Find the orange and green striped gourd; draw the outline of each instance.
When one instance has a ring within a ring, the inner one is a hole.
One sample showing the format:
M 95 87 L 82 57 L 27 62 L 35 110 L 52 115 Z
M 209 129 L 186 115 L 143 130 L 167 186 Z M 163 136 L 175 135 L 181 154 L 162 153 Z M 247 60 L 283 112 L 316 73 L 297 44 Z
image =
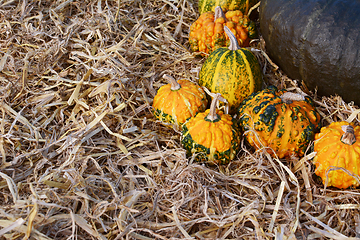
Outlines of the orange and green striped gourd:
M 324 185 L 336 187 L 341 189 L 345 189 L 349 187 L 355 187 L 359 186 L 359 182 L 354 177 L 354 176 L 358 178 L 360 174 L 360 127 L 342 120 L 341 122 L 333 122 L 329 125 L 321 129 L 320 133 L 315 135 L 314 150 L 317 153 L 313 160 L 316 167 L 315 174 L 321 177 Z
M 259 0 L 199 0 L 198 7 L 199 12 L 200 14 L 211 11 L 214 12 L 216 6 L 220 6 L 224 11 L 235 10 L 239 10 L 245 14 L 248 14 L 250 8 L 254 6 L 255 4 L 259 2 Z
M 197 84 L 185 79 L 182 79 L 177 81 L 169 75 L 166 74 L 162 77 L 167 80 L 169 83 L 161 87 L 160 87 L 153 101 L 153 113 L 156 119 L 160 120 L 163 124 L 171 127 L 175 127 L 180 130 L 183 123 L 189 118 L 196 115 L 198 112 L 205 111 L 207 106 L 207 100 L 206 95 L 203 89 Z
M 228 101 L 230 110 L 229 113 L 235 113 L 241 102 L 248 96 L 254 92 L 261 90 L 262 82 L 262 75 L 259 63 L 254 54 L 249 50 L 245 48 L 240 48 L 233 33 L 232 33 L 230 29 L 225 26 L 224 28 L 226 33 L 230 39 L 230 46 L 217 49 L 209 55 L 202 66 L 199 75 L 199 84 L 205 87 L 214 93 L 219 93 Z
M 284 89 L 279 91 L 275 86 L 271 86 L 259 92 L 254 93 L 244 100 L 240 106 L 237 116 L 239 117 L 239 124 L 244 132 L 245 137 L 248 143 L 256 149 L 266 148 L 267 152 L 274 156 L 276 154 L 279 158 L 283 158 L 293 156 L 298 157 L 302 157 L 313 140 L 316 132 L 320 130 L 320 116 L 315 107 L 311 98 L 302 94 L 289 92 Z
M 240 136 L 238 127 L 231 115 L 225 114 L 221 111 L 216 109 L 217 99 L 221 96 L 218 92 L 212 100 L 210 108 L 204 112 L 200 112 L 196 116 L 191 118 L 183 125 L 182 132 L 181 142 L 189 157 L 194 155 L 195 160 L 200 161 L 218 164 L 224 164 L 228 163 L 235 158 L 240 146 Z
M 227 11 L 225 15 L 220 6 L 215 8 L 215 12 L 208 12 L 201 14 L 199 18 L 190 26 L 189 41 L 192 52 L 199 52 L 203 55 L 208 54 L 220 47 L 227 47 L 230 43 L 229 37 L 224 33 L 224 26 L 227 26 L 234 34 L 240 46 L 245 47 L 249 46 L 250 40 L 257 37 L 256 24 L 240 11 Z

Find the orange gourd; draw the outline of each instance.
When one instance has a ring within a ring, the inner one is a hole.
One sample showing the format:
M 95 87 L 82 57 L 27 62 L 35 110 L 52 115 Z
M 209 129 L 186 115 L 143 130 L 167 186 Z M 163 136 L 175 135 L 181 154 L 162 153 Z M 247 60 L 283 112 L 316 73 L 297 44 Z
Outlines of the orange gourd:
M 190 118 L 183 126 L 182 133 L 181 142 L 189 157 L 195 154 L 195 160 L 199 161 L 203 161 L 220 164 L 225 164 L 234 159 L 239 149 L 240 143 L 240 139 L 239 130 L 231 115 L 225 114 L 221 111 L 216 109 L 217 102 L 221 95 L 218 92 L 213 99 L 210 108 L 204 112 L 199 113 L 194 117 Z
M 203 89 L 197 84 L 185 79 L 182 79 L 177 81 L 169 75 L 162 76 L 169 82 L 160 88 L 154 98 L 153 103 L 153 113 L 156 119 L 158 119 L 166 125 L 174 126 L 181 130 L 181 125 L 189 118 L 196 115 L 198 112 L 205 111 L 207 104 L 207 100 L 206 95 Z
M 233 11 L 229 11 L 224 14 L 221 7 L 216 7 L 215 12 L 206 12 L 200 15 L 200 17 L 192 24 L 190 28 L 189 41 L 192 51 L 195 52 L 210 53 L 220 47 L 226 47 L 231 43 L 224 31 L 224 26 L 227 26 L 234 34 L 241 48 L 249 46 L 250 39 L 257 37 L 257 33 L 255 23 L 249 20 L 248 16 L 244 16 L 242 12 L 238 10 Z
M 329 126 L 323 127 L 319 133 L 315 135 L 314 150 L 317 153 L 313 160 L 316 167 L 315 174 L 321 177 L 324 184 L 327 182 L 327 186 L 332 186 L 343 189 L 350 187 L 355 187 L 359 186 L 359 182 L 353 177 L 357 177 L 360 173 L 360 127 L 342 120 L 341 122 L 332 122 Z

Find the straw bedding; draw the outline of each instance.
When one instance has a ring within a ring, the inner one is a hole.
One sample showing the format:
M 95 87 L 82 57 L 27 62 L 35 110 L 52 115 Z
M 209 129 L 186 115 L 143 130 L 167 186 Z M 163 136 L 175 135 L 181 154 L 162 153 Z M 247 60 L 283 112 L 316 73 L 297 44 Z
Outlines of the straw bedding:
M 6 0 L 0 2 L 0 170 L 0 239 L 251 239 L 343 239 L 360 237 L 360 193 L 358 189 L 339 190 L 325 187 L 313 173 L 314 169 L 311 160 L 315 153 L 310 148 L 303 159 L 277 159 L 261 151 L 254 151 L 243 142 L 241 150 L 236 159 L 228 165 L 216 166 L 196 162 L 186 156 L 181 146 L 179 132 L 162 125 L 153 118 L 151 111 L 152 100 L 158 88 L 166 83 L 161 77 L 165 72 L 178 79 L 183 78 L 196 82 L 204 58 L 191 53 L 188 42 L 189 27 L 198 16 L 196 2 L 184 0 L 123 0 L 119 1 L 103 0 L 92 1 Z M 358 124 L 359 107 L 346 103 L 339 96 L 324 97 L 308 92 L 315 101 L 324 126 L 336 120 L 350 120 Z M 301 83 L 286 77 L 266 55 L 265 44 L 261 37 L 252 42 L 252 49 L 258 58 L 263 70 L 266 85 L 272 84 L 293 91 L 307 91 Z

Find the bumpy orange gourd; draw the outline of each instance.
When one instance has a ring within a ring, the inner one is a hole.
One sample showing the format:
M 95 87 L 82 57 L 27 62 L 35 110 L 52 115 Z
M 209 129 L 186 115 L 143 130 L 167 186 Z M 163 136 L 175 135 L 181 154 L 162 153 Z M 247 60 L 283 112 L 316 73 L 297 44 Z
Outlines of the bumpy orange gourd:
M 186 150 L 188 156 L 195 154 L 195 159 L 199 161 L 204 161 L 212 163 L 225 164 L 234 159 L 239 149 L 240 143 L 240 138 L 238 126 L 233 121 L 232 116 L 225 114 L 221 111 L 216 109 L 216 104 L 220 95 L 218 92 L 213 99 L 210 108 L 204 112 L 199 113 L 194 117 L 191 118 L 183 125 L 181 142 Z
M 190 28 L 189 41 L 192 51 L 195 52 L 210 53 L 220 47 L 225 47 L 229 45 L 230 41 L 224 30 L 224 26 L 227 26 L 234 34 L 241 48 L 249 46 L 250 39 L 257 37 L 257 33 L 255 23 L 249 20 L 248 16 L 244 16 L 242 12 L 238 10 L 225 12 L 227 13 L 225 15 L 220 6 L 215 8 L 215 12 L 206 12 L 200 15 L 200 17 L 192 24 Z
M 319 133 L 315 135 L 314 150 L 318 154 L 314 157 L 313 162 L 316 165 L 315 174 L 321 177 L 324 184 L 325 184 L 328 176 L 327 186 L 332 186 L 343 189 L 347 188 L 351 186 L 355 187 L 359 186 L 359 182 L 352 176 L 347 173 L 346 170 L 355 176 L 360 175 L 360 127 L 342 120 L 341 122 L 332 122 L 329 126 L 323 127 Z M 337 168 L 343 168 L 344 170 Z
M 170 76 L 165 74 L 163 77 L 170 83 L 161 87 L 154 98 L 153 103 L 153 113 L 155 117 L 160 120 L 166 125 L 174 126 L 181 130 L 181 125 L 189 118 L 196 115 L 199 112 L 205 111 L 207 104 L 207 100 L 206 95 L 203 89 L 198 85 L 188 80 L 183 79 L 177 81 Z
M 258 149 L 264 146 L 270 154 L 274 155 L 274 152 L 280 158 L 292 156 L 302 157 L 308 147 L 310 142 L 314 140 L 315 133 L 320 129 L 320 116 L 315 107 L 313 102 L 310 97 L 299 94 L 289 92 L 284 89 L 279 91 L 275 86 L 271 86 L 261 91 L 252 94 L 243 101 L 239 108 L 238 115 L 240 119 L 240 125 L 244 130 L 246 138 L 250 145 Z

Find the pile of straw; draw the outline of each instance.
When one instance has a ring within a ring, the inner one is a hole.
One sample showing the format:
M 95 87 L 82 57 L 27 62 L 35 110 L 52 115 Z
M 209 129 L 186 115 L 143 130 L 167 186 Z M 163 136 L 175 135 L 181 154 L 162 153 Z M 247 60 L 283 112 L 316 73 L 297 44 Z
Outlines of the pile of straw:
M 244 143 L 236 159 L 226 166 L 216 166 L 195 162 L 186 157 L 181 145 L 179 132 L 163 126 L 153 118 L 151 111 L 152 100 L 158 88 L 166 83 L 161 77 L 166 72 L 177 79 L 184 78 L 196 82 L 203 58 L 191 53 L 188 42 L 189 27 L 198 17 L 197 2 L 182 0 L 93 0 L 87 1 L 65 0 L 1 0 L 0 5 L 0 177 L 0 239 L 248 239 L 342 239 L 360 237 L 360 193 L 358 189 L 339 190 L 325 187 L 313 173 L 314 169 L 311 160 L 315 153 L 309 150 L 303 159 L 280 160 L 260 151 L 255 151 Z M 350 103 L 346 103 L 339 97 L 322 97 L 310 92 L 326 126 L 333 121 L 349 119 L 359 124 L 359 108 Z M 273 84 L 295 92 L 303 89 L 301 83 L 286 77 L 266 55 L 265 44 L 261 37 L 251 45 L 263 69 L 266 86 Z

